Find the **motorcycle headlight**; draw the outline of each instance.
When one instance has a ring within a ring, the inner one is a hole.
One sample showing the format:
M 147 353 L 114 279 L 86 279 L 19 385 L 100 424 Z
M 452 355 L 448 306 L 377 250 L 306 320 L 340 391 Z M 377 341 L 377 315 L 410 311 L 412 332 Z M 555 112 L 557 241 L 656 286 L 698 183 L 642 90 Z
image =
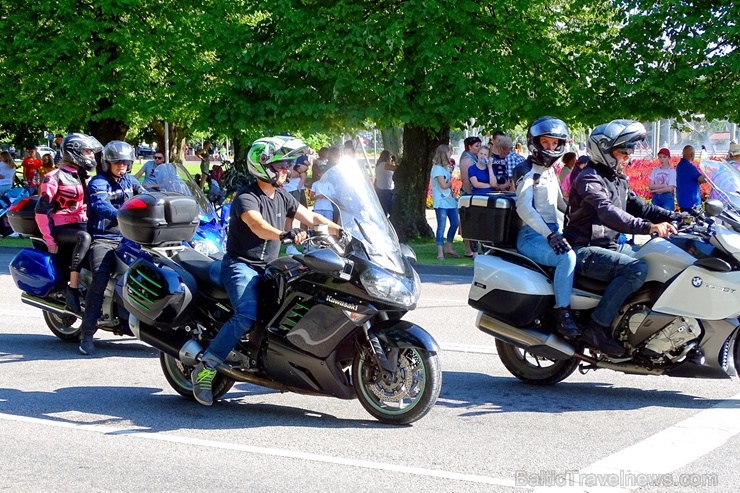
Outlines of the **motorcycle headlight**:
M 360 279 L 362 284 L 370 295 L 384 301 L 403 306 L 413 308 L 418 300 L 420 282 L 417 274 L 413 270 L 413 278 L 401 278 L 381 269 L 370 267 L 361 274 Z
M 191 243 L 193 249 L 200 253 L 204 255 L 209 256 L 213 254 L 219 253 L 219 249 L 213 242 L 205 240 L 192 240 Z

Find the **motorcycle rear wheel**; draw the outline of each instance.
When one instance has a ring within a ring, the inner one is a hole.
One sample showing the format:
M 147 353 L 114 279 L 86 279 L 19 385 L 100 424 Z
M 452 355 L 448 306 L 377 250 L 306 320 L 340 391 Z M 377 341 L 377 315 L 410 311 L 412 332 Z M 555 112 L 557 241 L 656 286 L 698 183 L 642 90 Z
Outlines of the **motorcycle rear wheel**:
M 356 353 L 352 367 L 353 385 L 359 401 L 366 410 L 379 421 L 391 424 L 409 424 L 425 416 L 434 405 L 441 390 L 442 377 L 438 354 L 415 348 L 399 349 L 398 364 L 391 383 L 383 381 L 381 372 L 368 349 Z
M 75 342 L 79 341 L 80 335 L 80 328 L 81 322 L 78 318 L 73 316 L 59 315 L 47 311 L 43 311 L 43 317 L 46 324 L 53 334 L 61 340 L 67 342 Z
M 537 356 L 527 351 L 500 340 L 496 339 L 495 343 L 500 360 L 510 373 L 518 379 L 528 384 L 545 386 L 557 383 L 568 377 L 577 369 L 579 363 L 576 359 L 560 360 L 554 360 Z
M 160 352 L 160 364 L 167 381 L 174 390 L 182 396 L 190 400 L 194 400 L 192 382 L 190 376 L 193 368 L 185 365 L 177 359 L 163 352 Z M 212 384 L 213 399 L 215 401 L 224 395 L 231 389 L 235 382 L 234 380 L 220 373 L 214 377 Z

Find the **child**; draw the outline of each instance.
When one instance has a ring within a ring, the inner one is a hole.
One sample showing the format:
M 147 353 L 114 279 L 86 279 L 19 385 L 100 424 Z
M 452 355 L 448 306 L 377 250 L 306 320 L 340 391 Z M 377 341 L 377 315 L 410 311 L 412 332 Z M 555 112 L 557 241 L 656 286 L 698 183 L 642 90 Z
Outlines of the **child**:
M 491 168 L 496 179 L 496 184 L 493 188 L 494 191 L 508 191 L 510 187 L 508 172 L 508 168 L 504 159 L 505 158 L 499 156 L 500 151 L 497 146 L 494 139 L 494 155 L 492 159 L 490 156 L 490 149 L 487 147 L 481 147 L 481 150 L 479 154 L 479 160 L 481 156 L 485 156 L 486 161 L 491 160 L 492 168 Z
M 666 148 L 661 148 L 658 154 L 658 158 L 660 166 L 652 169 L 649 184 L 649 188 L 652 193 L 652 204 L 670 211 L 674 211 L 675 207 L 676 174 L 676 170 L 671 167 L 670 162 L 670 151 Z
M 39 178 L 40 182 L 43 182 L 43 179 L 46 174 L 54 170 L 55 168 L 52 156 L 51 154 L 45 154 L 42 159 L 42 167 L 38 169 Z

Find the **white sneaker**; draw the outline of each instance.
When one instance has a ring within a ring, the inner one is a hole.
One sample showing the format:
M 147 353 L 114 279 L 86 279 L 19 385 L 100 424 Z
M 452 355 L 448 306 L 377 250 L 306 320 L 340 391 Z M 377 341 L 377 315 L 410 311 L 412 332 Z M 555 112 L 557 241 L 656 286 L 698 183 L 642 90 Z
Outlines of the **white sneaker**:
M 286 253 L 289 255 L 300 255 L 301 253 L 301 251 L 297 249 L 294 245 L 290 244 L 292 245 L 288 245 L 286 249 Z

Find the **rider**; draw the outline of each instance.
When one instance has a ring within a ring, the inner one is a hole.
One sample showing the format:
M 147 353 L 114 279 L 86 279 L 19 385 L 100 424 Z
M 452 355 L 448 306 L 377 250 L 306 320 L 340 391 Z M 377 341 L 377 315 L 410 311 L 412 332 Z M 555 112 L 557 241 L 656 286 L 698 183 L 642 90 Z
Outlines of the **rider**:
M 63 139 L 60 150 L 61 158 L 58 168 L 46 174 L 40 187 L 39 198 L 35 208 L 35 218 L 49 252 L 56 255 L 59 251 L 59 246 L 73 246 L 69 268 L 70 272 L 69 284 L 65 296 L 66 308 L 75 313 L 81 313 L 78 283 L 81 264 L 90 246 L 91 238 L 86 230 L 87 208 L 85 197 L 85 181 L 96 163 L 94 154 L 102 149 L 100 142 L 92 136 L 79 133 L 71 133 Z
M 577 259 L 576 268 L 578 274 L 609 283 L 591 317 L 590 324 L 583 334 L 584 342 L 609 356 L 618 357 L 625 355 L 624 347 L 612 338 L 610 326 L 627 298 L 641 287 L 647 277 L 647 266 L 645 262 L 634 257 L 634 251 L 629 244 L 619 242 L 620 234 L 653 234 L 664 237 L 677 231 L 669 221 L 679 219 L 682 215 L 646 203 L 631 190 L 626 177 L 622 172 L 629 162 L 636 145 L 645 139 L 646 131 L 641 123 L 628 120 L 616 120 L 596 127 L 588 137 L 587 148 L 589 163 L 580 172 L 572 185 L 569 197 L 569 221 L 563 234 L 575 250 Z
M 256 178 L 256 182 L 237 193 L 232 203 L 226 249 L 221 268 L 221 278 L 234 310 L 232 318 L 223 325 L 192 372 L 193 393 L 197 401 L 205 405 L 213 405 L 212 383 L 217 367 L 221 365 L 243 335 L 250 331 L 257 317 L 258 284 L 265 267 L 279 255 L 280 241 L 288 239 L 297 244 L 306 238 L 306 232 L 296 227 L 284 233 L 285 217 L 294 218 L 309 226 L 321 223 L 328 224 L 330 233 L 336 235 L 341 232 L 338 225 L 300 205 L 297 200 L 282 188 L 301 149 L 284 149 L 284 138 L 274 137 L 269 139 L 261 139 L 253 144 L 247 156 L 249 173 Z
M 541 264 L 555 267 L 554 283 L 556 315 L 556 327 L 559 333 L 567 337 L 577 337 L 581 331 L 575 323 L 570 312 L 570 300 L 575 269 L 576 255 L 562 234 L 565 205 L 560 188 L 558 178 L 552 166 L 565 153 L 566 145 L 569 135 L 567 126 L 560 120 L 546 115 L 536 120 L 531 124 L 527 136 L 527 143 L 530 154 L 528 159 L 531 169 L 516 183 L 517 211 L 524 223 L 518 234 L 517 249 L 524 255 Z
M 89 258 L 90 268 L 93 274 L 93 279 L 85 298 L 86 306 L 81 325 L 81 341 L 79 347 L 80 352 L 85 355 L 91 355 L 94 351 L 93 335 L 97 329 L 97 321 L 103 304 L 105 289 L 115 262 L 114 251 L 122 237 L 118 226 L 117 215 L 119 207 L 129 198 L 143 191 L 143 187 L 129 174 L 135 157 L 134 148 L 124 141 L 110 141 L 103 150 L 101 164 L 96 175 L 92 178 L 87 187 L 89 206 L 88 231 L 95 241 L 90 248 Z

